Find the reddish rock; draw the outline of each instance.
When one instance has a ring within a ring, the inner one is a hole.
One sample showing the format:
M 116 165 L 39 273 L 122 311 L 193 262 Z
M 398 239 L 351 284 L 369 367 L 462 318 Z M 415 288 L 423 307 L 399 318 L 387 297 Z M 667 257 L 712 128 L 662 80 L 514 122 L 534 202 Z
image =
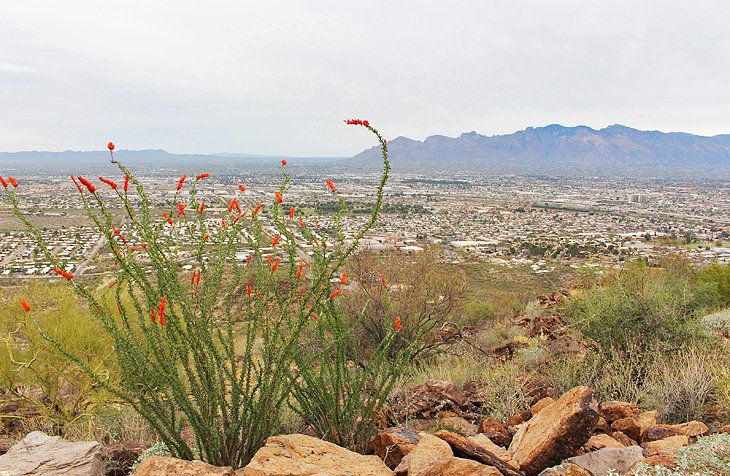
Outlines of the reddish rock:
M 639 407 L 635 404 L 619 401 L 607 401 L 600 404 L 600 416 L 604 418 L 609 423 L 625 418 L 636 418 L 639 414 Z
M 395 474 L 406 474 L 410 476 L 503 476 L 496 468 L 484 465 L 474 461 L 455 457 L 448 443 L 439 438 L 429 434 L 421 433 L 419 442 L 416 446 L 401 462 L 395 470 Z
M 608 448 L 622 448 L 626 446 L 624 445 L 610 436 L 605 434 L 598 434 L 591 436 L 585 446 L 588 451 L 594 451 L 599 449 Z
M 513 415 L 507 419 L 506 423 L 507 427 L 514 427 L 526 422 L 532 418 L 532 414 L 530 410 L 526 410 L 526 411 Z
M 595 431 L 598 432 L 607 433 L 607 434 L 612 432 L 610 425 L 603 417 L 599 417 L 599 419 Z
M 730 433 L 730 424 L 726 425 L 724 425 L 719 428 L 719 432 L 724 433 Z
M 508 447 L 512 439 L 512 436 L 504 426 L 492 419 L 486 419 L 481 422 L 480 429 L 480 433 L 484 434 L 488 438 L 494 443 L 499 446 Z
M 424 384 L 400 393 L 394 397 L 395 404 L 391 406 L 391 412 L 399 414 L 394 416 L 401 420 L 406 419 L 433 419 L 440 413 L 446 411 L 453 412 L 460 416 L 462 411 L 470 408 L 470 403 L 461 389 L 451 383 L 443 381 L 429 380 Z M 401 413 L 396 412 L 395 408 L 404 409 Z
M 576 387 L 565 394 L 553 404 L 544 409 L 518 430 L 510 444 L 509 451 L 527 476 L 534 476 L 544 469 L 560 463 L 564 459 L 574 455 L 588 440 L 598 421 L 598 403 L 591 388 L 585 387 Z
M 680 434 L 680 432 L 673 428 L 665 425 L 644 428 L 641 434 L 641 442 L 644 443 L 661 440 L 672 436 L 676 436 Z
M 671 428 L 675 430 L 680 434 L 682 434 L 692 438 L 706 434 L 709 430 L 709 427 L 703 423 L 698 421 L 692 421 L 685 423 L 671 426 Z
M 594 476 L 584 469 L 579 466 L 568 462 L 566 462 L 559 465 L 546 469 L 540 473 L 540 476 Z
M 679 449 L 690 444 L 689 436 L 681 435 L 673 436 L 660 440 L 644 443 L 642 445 L 647 456 L 651 456 L 659 454 L 668 454 L 673 455 Z
M 657 411 L 649 411 L 641 413 L 637 416 L 637 423 L 642 429 L 650 427 L 658 426 L 657 419 Z
M 379 456 L 389 468 L 393 469 L 400 463 L 404 456 L 411 452 L 419 440 L 418 433 L 410 429 L 402 427 L 394 427 L 384 431 L 372 438 L 370 442 L 371 448 L 375 454 Z
M 530 409 L 531 415 L 534 416 L 540 412 L 541 410 L 554 403 L 556 400 L 550 397 L 545 397 L 536 402 Z
M 634 446 L 638 445 L 638 442 L 630 438 L 624 433 L 620 431 L 616 431 L 611 434 L 612 438 L 627 447 Z
M 677 465 L 675 460 L 673 456 L 669 454 L 660 454 L 656 455 L 650 456 L 639 462 L 638 462 L 630 468 L 627 474 L 631 474 L 632 471 L 640 465 L 644 464 L 651 467 L 663 467 L 669 469 L 676 469 Z
M 632 417 L 628 417 L 626 418 L 622 418 L 611 423 L 611 429 L 614 431 L 621 431 L 632 439 L 636 441 L 641 441 L 641 428 L 638 423 L 636 418 Z
M 452 411 L 440 411 L 436 416 L 437 419 L 442 419 L 456 417 L 460 416 L 456 413 Z

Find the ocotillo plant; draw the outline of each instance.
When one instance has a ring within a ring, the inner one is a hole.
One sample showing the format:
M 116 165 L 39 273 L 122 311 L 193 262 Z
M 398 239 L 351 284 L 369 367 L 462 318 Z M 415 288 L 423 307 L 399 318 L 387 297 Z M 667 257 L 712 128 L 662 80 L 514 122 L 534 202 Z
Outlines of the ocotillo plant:
M 350 120 L 346 123 L 363 126 L 376 136 L 382 149 L 383 168 L 372 213 L 366 224 L 346 240 L 340 225 L 329 235 L 311 227 L 286 198 L 290 177 L 282 160 L 283 182 L 263 203 L 247 197 L 243 183 L 222 219 L 210 219 L 199 189 L 210 174 L 201 173 L 189 180 L 184 174 L 177 183 L 173 207 L 157 216 L 141 181 L 114 156 L 114 143 L 108 143 L 111 159 L 122 174 L 120 183 L 101 176 L 97 185 L 87 178 L 72 176 L 87 214 L 96 229 L 104 236 L 117 265 L 110 300 L 98 296 L 55 256 L 37 227 L 22 213 L 14 179 L 10 187 L 3 181 L 15 215 L 25 224 L 56 274 L 65 279 L 87 303 L 102 329 L 113 338 L 115 355 L 122 373 L 120 386 L 111 386 L 83 356 L 71 354 L 46 333 L 42 334 L 100 385 L 135 408 L 144 417 L 175 456 L 186 459 L 197 456 L 214 465 L 244 466 L 278 425 L 280 410 L 291 396 L 292 376 L 300 351 L 300 337 L 336 297 L 329 281 L 339 276 L 343 263 L 357 248 L 365 233 L 376 223 L 390 169 L 386 140 L 365 120 Z M 195 265 L 191 274 L 182 273 L 176 234 L 187 234 L 193 245 L 189 262 Z M 299 243 L 305 242 L 314 249 L 311 263 L 300 255 Z M 249 258 L 238 263 L 235 255 L 243 249 L 251 250 Z M 125 211 L 122 221 L 114 213 L 114 202 Z M 333 194 L 337 191 L 330 179 L 325 182 Z M 336 224 L 346 207 L 342 199 Z M 109 187 L 110 197 L 98 187 Z

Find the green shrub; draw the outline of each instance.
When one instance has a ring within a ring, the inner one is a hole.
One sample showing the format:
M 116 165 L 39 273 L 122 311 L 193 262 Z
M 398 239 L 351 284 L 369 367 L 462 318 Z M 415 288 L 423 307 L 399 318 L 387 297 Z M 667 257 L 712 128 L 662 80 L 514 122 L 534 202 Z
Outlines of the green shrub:
M 638 345 L 642 350 L 661 351 L 676 349 L 693 342 L 704 335 L 704 329 L 699 317 L 707 309 L 717 305 L 718 295 L 713 285 L 694 281 L 691 276 L 677 274 L 660 269 L 653 269 L 642 263 L 632 263 L 616 274 L 605 280 L 602 284 L 584 291 L 565 305 L 565 311 L 570 323 L 603 349 L 616 348 L 626 351 L 629 347 Z
M 340 208 L 330 230 L 310 230 L 303 218 L 294 220 L 296 209 L 284 201 L 290 179 L 283 160 L 284 182 L 265 205 L 244 195 L 233 200 L 222 220 L 209 219 L 198 189 L 208 173 L 196 175 L 188 194 L 183 193 L 186 177 L 180 179 L 171 209 L 157 217 L 139 180 L 111 155 L 122 174 L 123 185 L 99 177 L 105 183 L 103 191 L 83 177 L 73 178 L 89 218 L 107 241 L 118 266 L 115 285 L 107 298 L 100 299 L 53 254 L 41 235 L 20 209 L 19 199 L 13 188 L 6 191 L 15 214 L 32 233 L 43 255 L 86 303 L 109 345 L 121 373 L 118 386 L 100 372 L 100 365 L 39 327 L 39 333 L 97 384 L 131 406 L 147 421 L 173 456 L 189 459 L 199 456 L 208 463 L 238 468 L 246 464 L 268 436 L 280 428 L 281 411 L 290 399 L 293 385 L 299 385 L 292 370 L 300 361 L 301 338 L 310 328 L 323 325 L 341 290 L 332 287 L 346 259 L 353 254 L 364 234 L 376 223 L 390 169 L 385 140 L 365 121 L 351 120 L 347 123 L 361 125 L 377 136 L 382 148 L 384 168 L 370 220 L 348 241 L 343 234 L 341 219 L 347 205 L 339 195 Z M 183 276 L 177 254 L 178 246 L 174 232 L 188 232 L 195 243 L 190 258 L 195 267 L 192 276 Z M 330 389 L 353 375 L 334 372 L 315 375 L 307 384 Z M 304 239 L 313 251 L 312 263 L 305 263 L 298 254 L 297 240 Z M 243 247 L 253 250 L 250 261 L 237 263 L 236 252 Z M 127 213 L 122 223 L 111 208 L 114 201 Z M 331 192 L 337 196 L 333 182 L 326 180 Z M 343 418 L 330 421 L 334 425 L 349 421 Z M 341 333 L 344 328 L 331 326 L 330 330 Z M 307 414 L 313 420 L 319 414 Z
M 730 264 L 714 264 L 705 268 L 699 272 L 699 278 L 700 282 L 709 284 L 715 286 L 718 293 L 720 303 L 724 306 L 730 306 Z

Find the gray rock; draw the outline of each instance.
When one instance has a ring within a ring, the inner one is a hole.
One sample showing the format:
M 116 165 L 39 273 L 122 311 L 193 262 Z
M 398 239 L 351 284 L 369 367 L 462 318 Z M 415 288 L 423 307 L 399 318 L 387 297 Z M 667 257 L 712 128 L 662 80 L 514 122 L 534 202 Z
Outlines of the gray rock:
M 632 446 L 624 448 L 605 448 L 578 456 L 570 458 L 567 461 L 583 468 L 590 472 L 594 476 L 606 476 L 611 469 L 618 471 L 621 474 L 625 473 L 628 469 L 636 463 L 644 459 L 642 447 L 637 446 Z
M 104 476 L 101 454 L 102 446 L 96 442 L 72 442 L 56 436 L 52 437 L 38 431 L 30 433 L 22 440 L 10 448 L 8 452 L 0 457 L 0 476 L 24 476 L 28 475 L 41 476 Z

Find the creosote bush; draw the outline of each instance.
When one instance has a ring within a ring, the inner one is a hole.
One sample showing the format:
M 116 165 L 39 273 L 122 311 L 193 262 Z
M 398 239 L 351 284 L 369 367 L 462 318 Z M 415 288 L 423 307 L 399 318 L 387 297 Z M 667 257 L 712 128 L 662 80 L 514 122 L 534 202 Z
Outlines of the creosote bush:
M 354 253 L 365 233 L 376 223 L 390 169 L 385 139 L 366 121 L 350 120 L 346 123 L 363 126 L 376 136 L 382 148 L 383 170 L 370 220 L 347 240 L 340 220 L 348 206 L 330 179 L 325 183 L 340 205 L 331 231 L 311 227 L 286 195 L 290 177 L 282 160 L 283 184 L 262 202 L 240 183 L 222 219 L 209 216 L 201 183 L 209 178 L 209 173 L 180 177 L 172 206 L 159 216 L 150 205 L 150 199 L 140 180 L 114 157 L 114 144 L 108 143 L 112 161 L 122 174 L 119 182 L 100 176 L 101 186 L 82 176 L 72 177 L 89 219 L 105 238 L 117 265 L 114 281 L 103 299 L 73 275 L 73 269 L 54 255 L 39 231 L 22 212 L 15 189 L 5 187 L 15 215 L 27 226 L 52 269 L 86 301 L 105 338 L 110 340 L 120 375 L 118 386 L 99 372 L 98 365 L 39 326 L 40 333 L 99 386 L 133 407 L 152 427 L 173 456 L 188 459 L 199 457 L 209 463 L 237 468 L 246 464 L 266 439 L 280 427 L 281 410 L 290 405 L 323 436 L 355 448 L 362 444 L 392 385 L 413 354 L 411 344 L 402 342 L 400 317 L 391 315 L 381 322 L 383 341 L 366 355 L 356 353 L 351 338 L 352 326 L 342 317 L 340 293 L 348 293 L 346 276 L 340 274 L 345 260 Z M 183 273 L 178 257 L 180 235 L 194 243 L 189 250 L 192 273 Z M 321 339 L 314 349 L 303 350 L 300 343 L 307 334 Z M 242 262 L 235 261 L 237 252 L 250 249 L 250 256 Z M 311 257 L 300 252 L 300 241 L 312 247 Z M 23 307 L 32 315 L 35 303 L 22 302 Z M 123 219 L 114 211 L 116 206 L 125 211 Z

